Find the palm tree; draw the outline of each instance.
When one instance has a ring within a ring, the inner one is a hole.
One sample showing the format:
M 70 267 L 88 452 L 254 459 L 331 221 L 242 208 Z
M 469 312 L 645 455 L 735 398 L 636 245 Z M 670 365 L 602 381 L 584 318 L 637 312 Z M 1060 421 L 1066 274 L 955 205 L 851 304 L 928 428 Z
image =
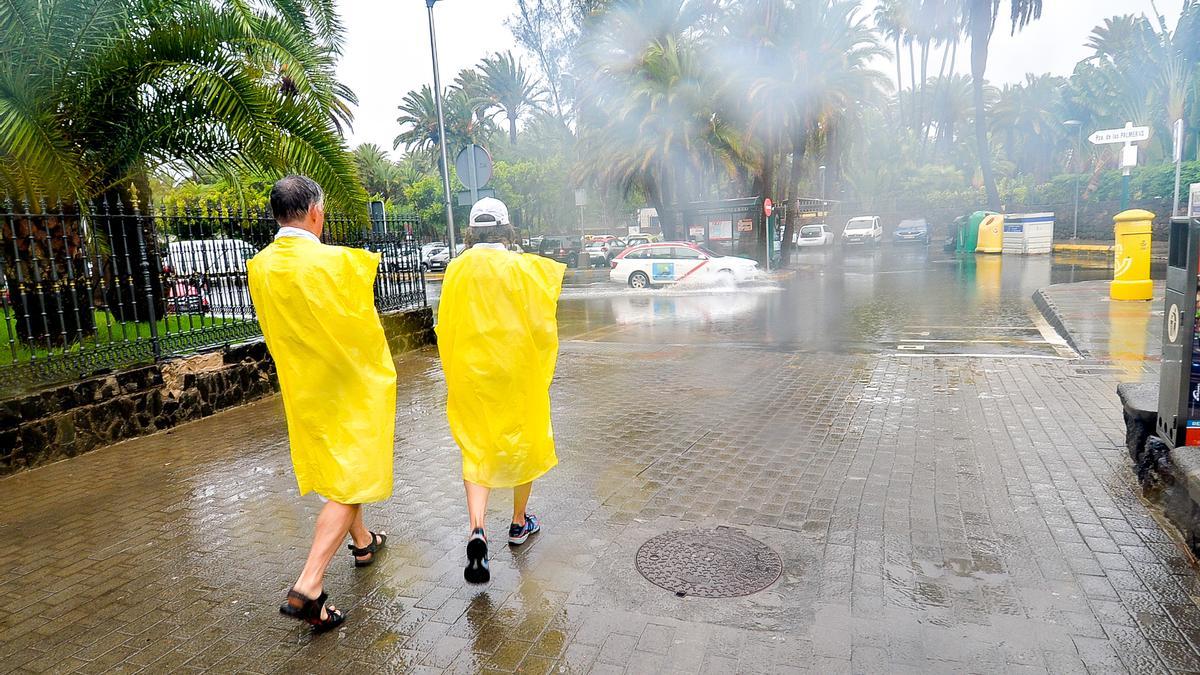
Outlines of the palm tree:
M 882 103 L 882 93 L 887 85 L 887 77 L 870 67 L 871 62 L 886 53 L 859 12 L 859 4 L 851 0 L 822 0 L 818 2 L 795 3 L 783 32 L 787 37 L 784 59 L 788 64 L 786 81 L 771 84 L 772 95 L 789 102 L 791 118 L 786 121 L 791 143 L 791 160 L 786 192 L 789 197 L 798 197 L 802 161 L 809 146 L 814 144 L 824 149 L 831 180 L 836 183 L 841 175 L 840 152 L 837 145 L 838 133 L 857 125 L 862 108 Z M 785 259 L 791 244 L 797 213 L 790 209 L 783 238 Z
M 398 107 L 401 113 L 396 120 L 402 131 L 394 138 L 393 149 L 404 147 L 407 152 L 421 154 L 440 167 L 440 137 L 436 103 L 430 85 L 423 85 L 421 89 L 408 92 Z M 459 83 L 468 86 L 464 88 L 457 86 L 448 89 L 443 99 L 447 146 L 451 154 L 471 143 L 484 138 L 491 130 L 489 121 L 477 115 L 483 104 L 483 99 L 473 94 L 470 78 L 460 74 Z
M 399 174 L 397 166 L 388 156 L 383 149 L 373 143 L 364 143 L 356 147 L 353 152 L 356 165 L 363 185 L 369 195 L 393 199 L 400 193 L 398 188 Z
M 277 175 L 289 171 L 306 173 L 324 185 L 332 202 L 358 206 L 366 199 L 336 124 L 348 121 L 346 106 L 353 97 L 334 77 L 335 58 L 341 43 L 341 30 L 330 0 L 133 0 L 118 3 L 105 0 L 11 0 L 0 13 L 0 57 L 6 65 L 0 72 L 0 190 L 74 202 L 85 212 L 93 197 L 113 207 L 119 199 L 125 208 L 147 205 L 150 195 L 149 173 L 162 166 L 204 175 L 234 177 L 253 171 Z M 107 244 L 113 257 L 135 270 L 110 285 L 109 308 L 121 320 L 163 315 L 160 264 L 152 233 L 145 219 L 111 218 L 96 221 L 112 228 Z M 77 250 L 59 254 L 56 265 L 82 264 Z M 137 239 L 148 242 L 144 255 Z
M 517 138 L 517 124 L 522 115 L 541 108 L 541 90 L 536 81 L 515 58 L 512 52 L 508 51 L 483 59 L 478 68 L 482 75 L 482 94 L 488 98 L 488 108 L 507 117 L 510 143 L 516 144 Z
M 1014 163 L 1018 172 L 1032 175 L 1041 180 L 1047 179 L 1053 167 L 1054 159 L 1067 136 L 1063 124 L 1061 92 L 1066 85 L 1065 79 L 1053 76 L 1028 74 L 1024 83 L 1004 86 L 997 102 L 990 109 L 993 138 L 999 138 L 1009 160 Z
M 714 87 L 701 66 L 694 47 L 669 38 L 665 42 L 652 44 L 646 48 L 636 67 L 627 72 L 617 69 L 602 73 L 607 80 L 603 91 L 593 91 L 586 105 L 591 112 L 581 130 L 581 156 L 586 158 L 580 177 L 591 177 L 604 186 L 612 186 L 624 192 L 640 191 L 658 211 L 665 235 L 674 239 L 679 233 L 679 224 L 672 208 L 693 199 L 706 171 L 725 162 L 714 146 L 725 146 L 730 153 L 739 150 L 739 142 L 729 125 L 716 115 L 712 105 Z
M 903 0 L 881 0 L 876 6 L 874 12 L 874 24 L 883 37 L 893 42 L 896 71 L 896 88 L 898 93 L 903 91 L 901 44 L 905 30 L 905 4 Z
M 962 8 L 963 21 L 971 40 L 971 61 L 974 101 L 976 110 L 975 119 L 977 153 L 984 182 L 989 209 L 1000 210 L 1000 199 L 991 162 L 991 154 L 988 142 L 988 130 L 984 86 L 989 44 L 997 19 L 1000 6 L 1000 0 L 963 0 Z M 1041 16 L 1043 0 L 1009 0 L 1013 32 Z

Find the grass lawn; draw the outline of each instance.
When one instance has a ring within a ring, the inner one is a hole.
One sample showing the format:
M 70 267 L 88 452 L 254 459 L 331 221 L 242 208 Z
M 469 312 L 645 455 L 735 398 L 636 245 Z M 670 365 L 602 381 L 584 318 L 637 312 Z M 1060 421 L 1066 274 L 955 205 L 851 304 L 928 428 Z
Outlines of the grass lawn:
M 26 345 L 16 340 L 15 321 L 12 310 L 0 312 L 0 351 L 0 366 L 29 361 L 33 359 L 43 360 L 51 354 L 73 353 L 102 347 L 109 344 L 122 344 L 140 339 L 149 341 L 151 333 L 149 322 L 124 322 L 116 320 L 112 314 L 106 311 L 95 311 L 96 333 L 78 342 L 74 342 L 63 348 L 56 347 L 48 350 L 45 345 Z M 202 315 L 170 315 L 156 322 L 159 338 L 175 336 L 213 327 L 248 323 L 244 320 L 220 318 Z

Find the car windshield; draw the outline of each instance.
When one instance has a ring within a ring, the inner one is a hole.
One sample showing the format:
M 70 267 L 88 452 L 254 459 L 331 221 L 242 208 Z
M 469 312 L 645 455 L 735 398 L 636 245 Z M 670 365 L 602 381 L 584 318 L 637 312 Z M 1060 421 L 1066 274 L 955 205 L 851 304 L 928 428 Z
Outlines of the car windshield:
M 872 229 L 872 220 L 852 220 L 847 223 L 845 230 L 867 230 Z
M 921 230 L 926 229 L 926 225 L 925 221 L 919 220 L 906 220 L 900 222 L 898 229 L 909 230 Z
M 806 237 L 816 237 L 821 235 L 823 228 L 820 226 L 806 226 L 801 229 L 801 236 Z

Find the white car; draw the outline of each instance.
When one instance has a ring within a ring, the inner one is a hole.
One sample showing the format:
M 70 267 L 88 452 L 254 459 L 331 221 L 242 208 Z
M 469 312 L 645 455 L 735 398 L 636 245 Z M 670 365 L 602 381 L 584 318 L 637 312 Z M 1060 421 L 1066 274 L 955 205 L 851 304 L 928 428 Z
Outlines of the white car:
M 794 237 L 794 244 L 798 247 L 816 247 L 829 245 L 833 243 L 834 239 L 832 234 L 825 224 L 803 225 L 796 233 Z
M 610 280 L 627 285 L 633 288 L 645 288 L 663 284 L 673 284 L 692 279 L 712 281 L 728 280 L 738 282 L 751 278 L 757 270 L 758 263 L 753 260 L 731 256 L 722 256 L 696 245 L 682 242 L 664 242 L 638 246 L 627 249 L 611 261 Z
M 883 230 L 878 216 L 862 216 L 850 219 L 844 228 L 841 239 L 843 244 L 867 243 L 877 244 L 882 240 Z

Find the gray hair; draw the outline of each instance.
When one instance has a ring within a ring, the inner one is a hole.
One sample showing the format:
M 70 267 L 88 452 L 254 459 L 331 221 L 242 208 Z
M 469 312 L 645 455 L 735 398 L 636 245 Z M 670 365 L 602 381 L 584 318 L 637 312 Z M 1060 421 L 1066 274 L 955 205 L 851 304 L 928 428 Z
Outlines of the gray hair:
M 281 224 L 302 220 L 313 205 L 323 205 L 324 197 L 322 189 L 316 182 L 306 176 L 298 175 L 289 175 L 275 182 L 270 193 L 270 204 L 274 218 Z

